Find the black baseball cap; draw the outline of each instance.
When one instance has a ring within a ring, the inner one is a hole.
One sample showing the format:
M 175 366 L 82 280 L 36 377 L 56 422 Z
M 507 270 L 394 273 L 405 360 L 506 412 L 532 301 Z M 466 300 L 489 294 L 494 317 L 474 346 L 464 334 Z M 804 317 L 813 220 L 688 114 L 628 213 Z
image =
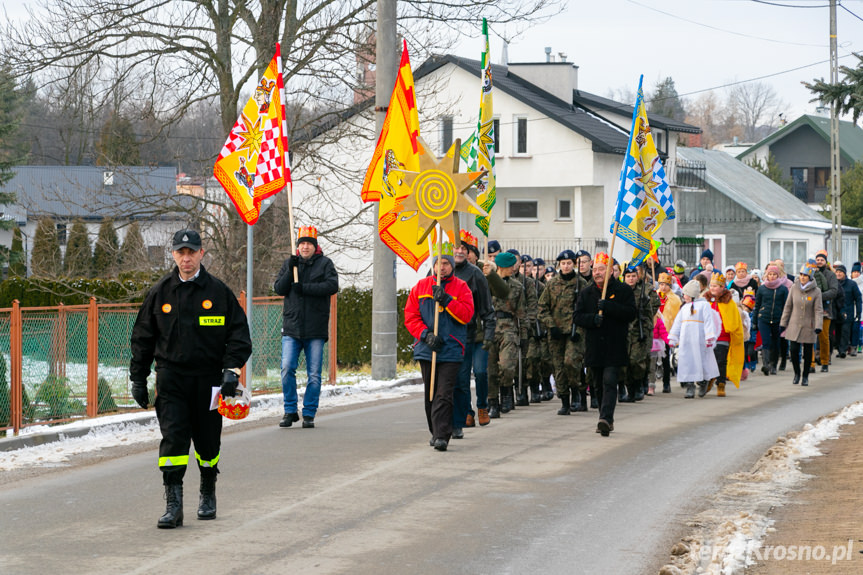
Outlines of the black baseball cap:
M 178 251 L 183 248 L 187 247 L 195 251 L 199 251 L 202 247 L 202 244 L 200 235 L 197 231 L 190 229 L 183 229 L 176 232 L 173 237 L 172 247 L 172 251 Z

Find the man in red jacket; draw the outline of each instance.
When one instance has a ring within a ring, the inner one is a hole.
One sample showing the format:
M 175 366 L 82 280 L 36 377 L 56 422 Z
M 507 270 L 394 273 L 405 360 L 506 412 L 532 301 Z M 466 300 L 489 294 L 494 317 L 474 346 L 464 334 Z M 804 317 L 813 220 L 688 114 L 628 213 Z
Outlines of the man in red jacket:
M 442 256 L 436 256 L 433 263 L 433 275 L 422 279 L 411 290 L 405 309 L 405 326 L 416 339 L 414 346 L 414 358 L 419 362 L 425 387 L 425 408 L 429 429 L 432 434 L 430 443 L 437 451 L 446 451 L 452 432 L 453 392 L 459 370 L 463 359 L 467 334 L 467 326 L 473 315 L 474 308 L 472 295 L 467 283 L 453 275 L 454 263 L 452 243 L 443 243 Z M 435 371 L 433 400 L 429 399 L 432 365 L 433 360 L 436 364 Z M 439 316 L 437 335 L 434 329 L 436 312 Z M 438 270 L 441 276 L 440 285 L 437 280 Z

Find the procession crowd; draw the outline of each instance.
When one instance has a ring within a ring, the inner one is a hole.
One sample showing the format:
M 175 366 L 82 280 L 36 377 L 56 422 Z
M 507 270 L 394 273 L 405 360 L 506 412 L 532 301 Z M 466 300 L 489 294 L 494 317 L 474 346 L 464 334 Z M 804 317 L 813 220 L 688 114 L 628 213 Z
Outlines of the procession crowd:
M 776 375 L 790 363 L 793 370 L 792 384 L 807 386 L 817 363 L 827 373 L 834 351 L 841 358 L 861 352 L 861 263 L 853 263 L 850 276 L 842 261 L 830 263 L 823 249 L 805 263 L 796 275 L 787 274 L 782 259 L 771 261 L 761 270 L 740 262 L 721 271 L 713 268 L 713 252 L 705 249 L 696 268 L 688 270 L 684 260 L 666 268 L 654 257 L 636 266 L 617 262 L 605 253 L 564 250 L 557 257 L 555 266 L 512 249 L 502 251 L 498 241 L 488 241 L 488 259 L 481 260 L 476 238 L 462 229 L 460 245 L 441 244 L 434 253 L 432 273 L 413 288 L 405 308 L 405 325 L 415 338 L 414 357 L 420 364 L 426 390 L 425 405 L 432 447 L 445 452 L 451 439 L 463 439 L 465 427 L 483 426 L 517 408 L 559 398 L 558 416 L 598 409 L 597 433 L 607 437 L 614 429 L 616 403 L 635 403 L 655 394 L 661 382 L 661 393 L 672 393 L 670 376 L 675 375 L 687 398 L 703 397 L 715 388 L 717 397 L 725 397 L 727 382 L 737 387 L 759 369 L 764 376 Z M 475 404 L 471 394 L 471 372 L 475 380 Z

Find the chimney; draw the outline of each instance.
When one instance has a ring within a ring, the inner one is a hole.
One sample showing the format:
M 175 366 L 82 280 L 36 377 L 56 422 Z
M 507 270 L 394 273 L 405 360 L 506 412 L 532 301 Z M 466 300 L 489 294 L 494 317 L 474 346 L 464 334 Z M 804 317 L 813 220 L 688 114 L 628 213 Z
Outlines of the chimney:
M 573 101 L 573 91 L 577 89 L 578 71 L 578 66 L 566 61 L 567 54 L 561 52 L 557 53 L 561 61 L 556 62 L 551 53 L 552 47 L 545 47 L 546 62 L 522 63 L 508 63 L 508 72 L 518 76 L 570 105 Z
M 553 61 L 553 59 L 551 55 L 552 49 L 551 47 L 545 47 L 544 52 L 545 50 L 546 58 L 546 63 L 549 63 Z

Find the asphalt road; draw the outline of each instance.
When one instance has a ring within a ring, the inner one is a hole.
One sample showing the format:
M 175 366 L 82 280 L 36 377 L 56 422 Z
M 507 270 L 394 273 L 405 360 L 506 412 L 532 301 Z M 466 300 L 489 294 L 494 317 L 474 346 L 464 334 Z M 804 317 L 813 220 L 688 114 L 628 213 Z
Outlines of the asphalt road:
M 727 473 L 747 468 L 782 434 L 863 397 L 863 358 L 839 360 L 829 375 L 813 374 L 809 389 L 790 385 L 790 374 L 750 379 L 726 398 L 683 399 L 683 391 L 673 382 L 673 393 L 619 406 L 611 438 L 594 433 L 597 412 L 557 417 L 558 401 L 518 409 L 486 427 L 466 430 L 464 441 L 452 440 L 448 453 L 435 452 L 428 444 L 421 397 L 319 415 L 316 430 L 280 429 L 275 424 L 238 430 L 224 435 L 217 521 L 196 521 L 198 472 L 191 468 L 186 478 L 185 526 L 175 530 L 157 530 L 156 521 L 164 508 L 155 448 L 0 483 L 0 574 L 111 574 L 124 573 L 245 574 L 301 573 L 448 574 L 472 573 L 631 574 L 656 573 L 676 540 L 686 533 L 686 520 L 699 510 Z

